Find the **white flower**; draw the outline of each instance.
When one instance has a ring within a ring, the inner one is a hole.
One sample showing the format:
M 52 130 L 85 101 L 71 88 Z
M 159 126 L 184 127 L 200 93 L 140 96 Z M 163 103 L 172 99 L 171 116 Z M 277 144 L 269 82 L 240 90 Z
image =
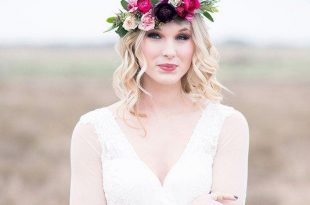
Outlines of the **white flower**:
M 138 24 L 134 16 L 130 15 L 127 17 L 126 18 L 123 24 L 123 28 L 128 31 L 134 29 L 138 26 Z
M 182 2 L 182 0 L 170 0 L 167 2 L 171 4 L 175 7 L 179 6 Z

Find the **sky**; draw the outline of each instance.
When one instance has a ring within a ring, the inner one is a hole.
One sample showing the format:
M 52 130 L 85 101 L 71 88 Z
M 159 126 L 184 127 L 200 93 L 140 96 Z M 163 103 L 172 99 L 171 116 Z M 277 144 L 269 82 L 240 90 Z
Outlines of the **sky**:
M 20 0 L 0 0 L 0 44 L 61 44 L 65 43 L 72 44 L 101 43 L 117 41 L 118 37 L 115 32 L 103 33 L 110 25 L 104 20 L 111 16 L 121 8 L 120 1 L 96 0 L 31 0 L 24 1 Z M 208 22 L 209 32 L 212 39 L 217 42 L 223 42 L 231 39 L 249 42 L 257 45 L 280 44 L 295 46 L 301 46 L 305 45 L 310 46 L 310 28 L 309 24 L 310 16 L 310 0 L 222 0 L 218 5 L 219 12 L 213 15 L 215 22 Z

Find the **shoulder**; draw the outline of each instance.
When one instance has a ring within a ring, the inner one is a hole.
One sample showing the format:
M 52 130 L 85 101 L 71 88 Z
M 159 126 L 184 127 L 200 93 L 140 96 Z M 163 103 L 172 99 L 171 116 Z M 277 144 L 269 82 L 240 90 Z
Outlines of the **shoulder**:
M 106 107 L 100 107 L 102 108 L 98 108 L 91 110 L 90 110 L 81 115 L 79 119 L 78 124 L 93 124 L 100 119 L 101 119 L 102 116 L 106 109 Z
M 218 105 L 223 108 L 222 109 L 226 110 L 227 113 L 226 114 L 223 123 L 222 130 L 225 134 L 225 132 L 229 135 L 236 135 L 244 138 L 249 136 L 249 126 L 248 121 L 245 115 L 239 110 L 231 106 L 224 105 L 220 104 L 222 105 Z
M 248 122 L 244 114 L 239 110 L 231 106 L 223 105 L 219 105 L 224 109 L 229 109 L 230 111 L 223 120 L 223 125 L 222 123 L 221 131 L 219 137 L 219 142 L 220 146 L 226 145 L 230 144 L 230 147 L 238 147 L 238 149 L 244 148 L 248 148 L 249 144 L 250 137 L 249 134 L 249 127 Z
M 77 142 L 82 142 L 82 141 L 86 142 L 93 147 L 95 147 L 97 151 L 98 150 L 97 148 L 103 146 L 106 135 L 104 134 L 110 130 L 111 130 L 111 126 L 113 125 L 111 118 L 113 118 L 113 111 L 115 106 L 116 108 L 119 102 L 118 100 L 118 102 L 108 105 L 90 110 L 81 115 L 73 130 L 72 137 L 72 143 Z
M 100 108 L 96 108 L 92 110 L 90 110 L 86 112 L 79 117 L 79 119 L 75 125 L 74 130 L 73 128 L 72 138 L 78 138 L 75 136 L 86 136 L 98 134 L 98 130 L 103 126 L 101 126 L 107 118 L 107 115 L 103 113 L 105 113 L 106 107 L 102 107 Z
M 85 135 L 90 134 L 96 134 L 100 136 L 104 133 L 106 129 L 108 129 L 111 124 L 111 117 L 113 117 L 113 113 L 116 106 L 117 107 L 120 101 L 117 102 L 109 105 L 108 105 L 90 110 L 81 115 L 80 116 L 74 128 L 73 133 L 74 134 L 84 133 Z
M 211 103 L 211 107 L 215 115 L 220 119 L 223 124 L 222 128 L 225 130 L 231 130 L 229 131 L 237 130 L 245 132 L 248 132 L 249 128 L 248 120 L 247 119 L 245 115 L 239 110 L 232 106 L 227 105 L 219 103 Z
M 105 121 L 106 121 L 110 114 L 112 114 L 117 106 L 119 105 L 120 101 L 118 101 L 112 104 L 97 108 L 91 110 L 81 115 L 79 119 L 78 124 L 93 124 L 91 125 L 101 124 Z
M 73 128 L 72 139 L 74 141 L 81 141 L 80 139 L 93 142 L 97 141 L 98 136 L 99 137 L 99 141 L 103 135 L 104 131 L 106 130 L 109 125 L 110 121 L 110 107 L 113 105 L 108 105 L 101 107 L 92 109 L 80 115 L 79 119 L 75 125 L 74 130 Z
M 80 116 L 73 130 L 72 139 L 79 138 L 85 138 L 85 136 L 88 136 L 96 134 L 96 129 L 98 125 L 102 119 L 103 114 L 104 110 L 104 107 L 100 107 L 102 108 L 96 108 L 92 110 L 90 110 L 86 112 L 81 115 Z
M 96 108 L 85 113 L 80 116 L 79 123 L 87 124 L 88 123 L 93 124 L 100 123 L 108 117 L 108 115 L 113 114 L 118 106 L 120 105 L 121 101 L 117 101 L 117 102 L 107 105 L 106 105 L 102 107 Z
M 245 115 L 239 110 L 232 106 L 227 105 L 219 103 L 212 103 L 212 106 L 216 108 L 215 109 L 218 115 L 221 115 L 225 120 L 226 121 L 232 121 L 241 123 L 245 123 L 248 124 Z

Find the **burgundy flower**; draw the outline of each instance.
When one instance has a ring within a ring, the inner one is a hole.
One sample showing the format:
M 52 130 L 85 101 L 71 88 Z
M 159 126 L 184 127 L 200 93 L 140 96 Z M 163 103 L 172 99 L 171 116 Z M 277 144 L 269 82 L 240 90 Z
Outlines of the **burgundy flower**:
M 160 3 L 154 8 L 154 14 L 158 21 L 165 23 L 171 21 L 177 14 L 176 10 L 175 10 L 174 6 L 168 3 L 165 3 L 164 1 Z
M 194 10 L 200 8 L 200 4 L 199 0 L 184 0 L 184 4 L 185 10 L 193 12 Z
M 194 15 L 194 12 L 195 10 L 200 8 L 200 2 L 197 0 L 184 0 L 182 4 L 176 8 L 176 11 L 180 17 L 184 18 L 190 21 L 191 21 Z
M 137 3 L 138 9 L 144 14 L 146 13 L 152 8 L 152 4 L 150 0 L 138 0 Z

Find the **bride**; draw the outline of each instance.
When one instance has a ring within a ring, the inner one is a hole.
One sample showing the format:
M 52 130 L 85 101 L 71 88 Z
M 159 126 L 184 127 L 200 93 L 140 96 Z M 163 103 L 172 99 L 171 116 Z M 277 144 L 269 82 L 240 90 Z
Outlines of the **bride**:
M 181 0 L 150 1 L 146 0 L 122 0 L 125 11 L 107 20 L 112 23 L 119 37 L 118 50 L 123 62 L 116 70 L 113 77 L 113 87 L 120 101 L 88 112 L 81 116 L 73 131 L 71 143 L 71 172 L 70 205 L 218 205 L 223 204 L 244 205 L 246 198 L 249 144 L 249 130 L 247 120 L 241 112 L 230 106 L 221 104 L 223 98 L 221 90 L 226 88 L 217 81 L 216 74 L 218 67 L 218 54 L 210 40 L 203 16 L 213 20 L 209 13 L 216 10 L 215 1 Z

